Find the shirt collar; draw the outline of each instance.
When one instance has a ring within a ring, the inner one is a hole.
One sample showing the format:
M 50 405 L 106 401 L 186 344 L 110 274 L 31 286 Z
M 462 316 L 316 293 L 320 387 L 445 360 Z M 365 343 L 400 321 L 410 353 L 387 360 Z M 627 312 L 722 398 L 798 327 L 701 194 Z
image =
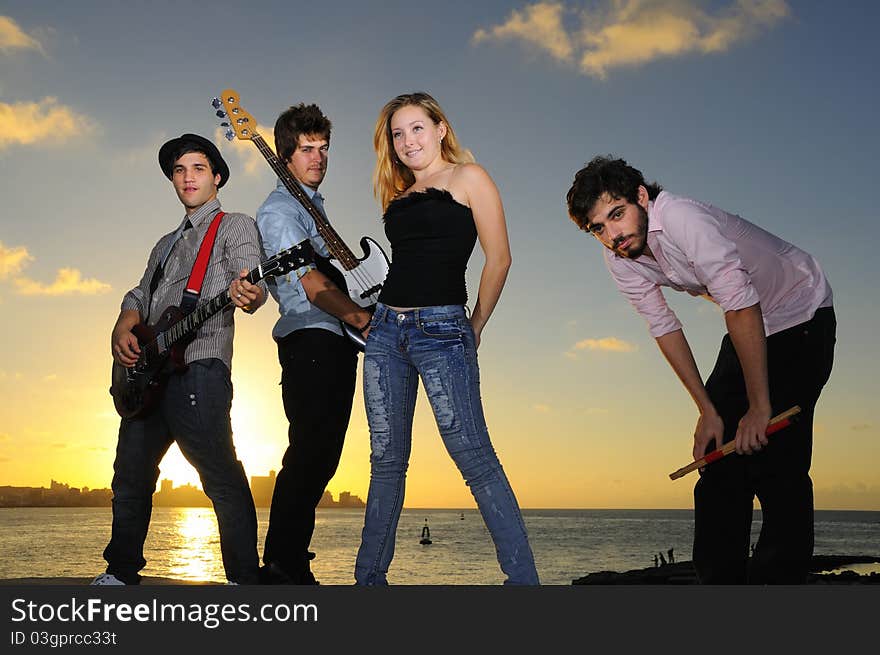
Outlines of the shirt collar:
M 221 208 L 219 199 L 215 198 L 204 204 L 192 214 L 188 216 L 184 216 L 181 226 L 182 227 L 188 218 L 193 227 L 197 227 L 208 218 L 212 218 Z
M 655 201 L 649 200 L 647 212 L 648 214 L 648 225 L 647 229 L 649 233 L 652 232 L 663 231 L 662 213 L 656 210 Z
M 319 191 L 301 183 L 299 180 L 296 180 L 301 188 L 311 200 L 318 200 L 319 202 L 323 202 L 324 198 Z M 276 189 L 283 189 L 287 194 L 292 196 L 281 178 L 278 178 L 276 185 Z

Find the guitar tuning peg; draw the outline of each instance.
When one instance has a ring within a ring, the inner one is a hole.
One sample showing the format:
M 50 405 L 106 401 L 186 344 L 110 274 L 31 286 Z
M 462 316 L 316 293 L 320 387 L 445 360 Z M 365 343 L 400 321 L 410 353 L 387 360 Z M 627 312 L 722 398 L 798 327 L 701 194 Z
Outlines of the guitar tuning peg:
M 230 129 L 226 131 L 224 136 L 225 136 L 227 140 L 232 141 L 234 140 L 235 136 L 234 130 Z
M 217 117 L 221 118 L 225 118 L 227 115 L 225 111 L 221 109 L 221 110 L 216 111 L 216 113 Z
M 215 109 L 219 109 L 221 107 L 222 103 L 220 99 L 216 97 L 215 96 L 212 100 L 212 105 Z
M 219 124 L 223 127 L 230 127 L 230 123 L 228 121 L 224 121 Z

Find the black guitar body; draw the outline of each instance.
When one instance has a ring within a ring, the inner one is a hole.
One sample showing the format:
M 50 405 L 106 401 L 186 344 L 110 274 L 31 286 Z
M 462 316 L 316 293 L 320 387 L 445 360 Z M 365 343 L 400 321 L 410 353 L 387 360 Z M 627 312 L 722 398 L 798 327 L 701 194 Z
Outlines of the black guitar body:
M 329 257 L 325 257 L 315 252 L 314 257 L 314 262 L 317 269 L 327 277 L 342 291 L 349 295 L 349 290 L 345 277 L 337 266 L 334 266 Z
M 158 321 L 150 326 L 138 323 L 131 331 L 136 336 L 141 352 L 140 360 L 132 367 L 128 368 L 113 362 L 110 393 L 113 397 L 115 408 L 122 418 L 137 418 L 147 414 L 158 404 L 170 375 L 185 372 L 184 355 L 186 348 L 195 337 L 195 333 L 185 336 L 172 346 L 160 352 L 156 337 L 183 318 L 185 314 L 176 306 L 170 306 L 163 311 Z

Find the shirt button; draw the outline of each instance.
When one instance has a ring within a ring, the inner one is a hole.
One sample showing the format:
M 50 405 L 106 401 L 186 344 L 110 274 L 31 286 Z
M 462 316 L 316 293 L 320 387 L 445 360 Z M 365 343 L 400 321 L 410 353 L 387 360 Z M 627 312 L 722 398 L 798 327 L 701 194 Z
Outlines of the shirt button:
M 405 320 L 405 315 L 403 314 L 398 314 L 397 318 L 398 318 L 399 321 L 401 321 Z
M 190 396 L 189 396 L 191 400 L 194 400 L 196 398 L 195 394 L 190 394 Z

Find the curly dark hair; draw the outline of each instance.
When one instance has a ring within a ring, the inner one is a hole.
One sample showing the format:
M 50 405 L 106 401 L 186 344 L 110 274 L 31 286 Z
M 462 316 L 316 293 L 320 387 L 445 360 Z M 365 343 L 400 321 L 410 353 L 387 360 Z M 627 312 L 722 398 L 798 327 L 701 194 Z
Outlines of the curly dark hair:
M 296 149 L 300 135 L 316 135 L 329 140 L 332 126 L 331 121 L 325 116 L 317 105 L 300 103 L 287 109 L 278 117 L 274 129 L 274 135 L 277 154 L 282 161 L 287 163 Z
M 655 182 L 650 184 L 646 182 L 641 172 L 628 164 L 625 160 L 608 155 L 595 157 L 583 168 L 576 173 L 573 183 L 566 196 L 569 215 L 572 221 L 582 230 L 587 230 L 588 214 L 596 202 L 606 193 L 616 199 L 623 198 L 635 205 L 638 201 L 638 187 L 643 186 L 647 189 L 650 200 L 654 200 L 663 188 Z

